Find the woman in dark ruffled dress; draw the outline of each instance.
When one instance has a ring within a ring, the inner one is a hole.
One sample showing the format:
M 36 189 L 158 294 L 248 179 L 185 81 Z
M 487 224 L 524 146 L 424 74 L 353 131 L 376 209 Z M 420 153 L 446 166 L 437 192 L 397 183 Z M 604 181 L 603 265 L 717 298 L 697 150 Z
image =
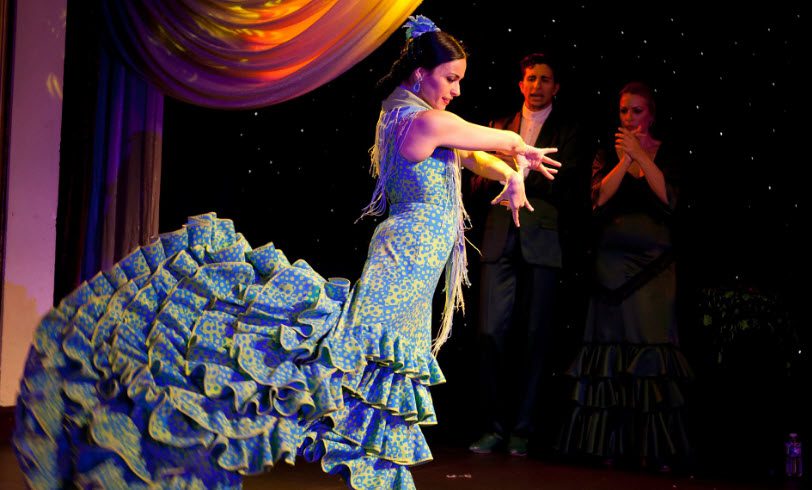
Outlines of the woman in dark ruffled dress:
M 679 175 L 683 158 L 670 141 L 657 140 L 650 131 L 657 111 L 651 89 L 643 83 L 631 82 L 621 89 L 619 107 L 621 125 L 616 132 L 614 149 L 598 153 L 593 164 L 592 199 L 598 232 L 595 260 L 595 288 L 591 296 L 584 337 L 585 343 L 568 373 L 576 379 L 574 394 L 575 406 L 562 434 L 559 449 L 566 453 L 584 453 L 600 457 L 608 464 L 618 459 L 666 470 L 676 457 L 687 454 L 688 446 L 681 413 L 684 401 L 679 385 L 691 377 L 691 371 L 678 346 L 675 300 L 675 267 L 672 240 L 673 217 L 679 192 Z
M 325 472 L 343 475 L 351 487 L 361 489 L 414 489 L 408 466 L 432 459 L 419 426 L 437 423 L 428 386 L 445 381 L 434 356 L 449 334 L 453 309 L 458 305 L 465 269 L 463 228 L 465 213 L 460 202 L 459 177 L 461 166 L 506 184 L 497 201 L 507 200 L 517 220 L 519 208 L 527 206 L 521 166 L 517 171 L 481 149 L 504 152 L 551 178 L 557 163 L 544 155 L 550 151 L 527 146 L 517 134 L 467 123 L 443 109 L 459 94 L 467 57 L 460 44 L 420 15 L 407 23 L 408 41 L 386 81 L 390 94 L 383 102 L 371 159 L 378 184 L 367 214 L 390 213 L 376 228 L 361 277 L 352 287 L 347 279 L 324 280 L 304 261 L 291 262 L 271 244 L 253 250 L 230 222 L 209 214 L 192 218 L 183 229 L 162 236 L 83 284 L 47 314 L 37 330 L 21 386 L 14 438 L 16 453 L 30 485 L 35 488 L 240 488 L 242 474 L 258 473 L 281 461 L 292 464 L 297 456 L 320 463 Z M 443 322 L 432 348 L 431 301 L 440 277 L 445 270 L 447 295 Z

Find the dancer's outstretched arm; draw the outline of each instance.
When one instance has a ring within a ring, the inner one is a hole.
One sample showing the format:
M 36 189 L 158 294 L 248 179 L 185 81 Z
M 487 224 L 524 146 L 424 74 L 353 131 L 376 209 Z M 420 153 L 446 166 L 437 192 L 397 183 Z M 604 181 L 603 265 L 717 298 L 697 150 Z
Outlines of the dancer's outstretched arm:
M 543 172 L 547 178 L 553 179 L 554 169 L 546 168 L 544 164 L 560 168 L 560 163 L 546 156 L 547 153 L 553 153 L 556 149 L 540 149 L 527 145 L 518 134 L 513 132 L 470 123 L 450 112 L 442 110 L 427 110 L 418 114 L 408 131 L 400 150 L 402 156 L 412 161 L 421 161 L 430 156 L 437 147 L 446 147 L 461 150 L 473 150 L 496 151 L 507 155 L 524 156 L 531 168 Z M 520 166 L 525 162 L 519 160 Z

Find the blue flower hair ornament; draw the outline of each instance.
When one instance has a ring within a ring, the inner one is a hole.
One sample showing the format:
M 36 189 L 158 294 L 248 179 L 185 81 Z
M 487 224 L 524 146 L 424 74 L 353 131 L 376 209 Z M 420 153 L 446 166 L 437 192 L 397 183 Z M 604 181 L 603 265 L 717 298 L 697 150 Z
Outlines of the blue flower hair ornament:
M 428 32 L 435 32 L 440 30 L 430 19 L 422 15 L 418 15 L 414 16 L 410 16 L 403 27 L 406 28 L 406 34 L 407 38 L 414 39 Z

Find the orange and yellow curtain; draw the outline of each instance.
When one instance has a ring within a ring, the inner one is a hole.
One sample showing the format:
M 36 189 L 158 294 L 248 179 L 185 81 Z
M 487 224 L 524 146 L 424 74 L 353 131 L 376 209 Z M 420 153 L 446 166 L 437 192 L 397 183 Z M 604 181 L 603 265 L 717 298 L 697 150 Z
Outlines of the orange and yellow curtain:
M 369 54 L 398 29 L 419 4 L 419 0 L 205 0 L 102 1 L 114 42 L 125 57 L 145 78 L 165 94 L 192 104 L 208 107 L 246 109 L 271 105 L 302 95 L 337 77 Z

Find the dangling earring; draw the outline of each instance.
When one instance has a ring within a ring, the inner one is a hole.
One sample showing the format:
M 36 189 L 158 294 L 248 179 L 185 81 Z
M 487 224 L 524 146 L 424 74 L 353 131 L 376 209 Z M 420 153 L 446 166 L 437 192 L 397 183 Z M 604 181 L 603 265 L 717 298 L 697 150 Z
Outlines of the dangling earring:
M 421 80 L 419 79 L 413 84 L 412 89 L 413 93 L 418 94 L 421 88 Z

